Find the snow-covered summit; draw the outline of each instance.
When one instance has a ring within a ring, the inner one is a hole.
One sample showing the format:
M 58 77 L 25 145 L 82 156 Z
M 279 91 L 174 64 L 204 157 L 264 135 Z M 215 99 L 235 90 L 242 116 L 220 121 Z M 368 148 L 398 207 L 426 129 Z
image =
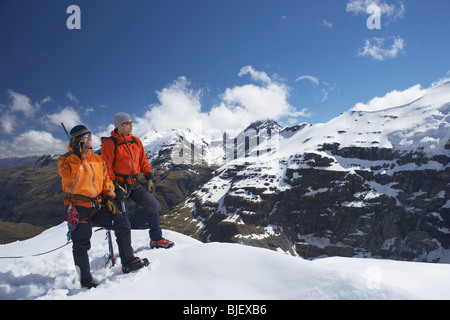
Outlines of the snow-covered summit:
M 284 154 L 294 154 L 297 150 L 312 151 L 316 150 L 324 143 L 339 143 L 339 147 L 360 147 L 369 148 L 373 147 L 394 149 L 400 151 L 415 151 L 420 150 L 426 153 L 438 154 L 450 152 L 444 147 L 449 144 L 450 134 L 450 82 L 431 89 L 418 99 L 405 105 L 370 111 L 351 110 L 346 112 L 326 123 L 314 125 L 299 132 L 285 143 Z

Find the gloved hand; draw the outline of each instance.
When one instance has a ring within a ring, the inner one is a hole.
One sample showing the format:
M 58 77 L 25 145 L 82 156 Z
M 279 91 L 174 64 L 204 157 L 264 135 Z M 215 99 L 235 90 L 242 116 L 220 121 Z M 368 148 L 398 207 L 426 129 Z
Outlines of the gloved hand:
M 104 198 L 106 208 L 114 215 L 115 214 L 119 214 L 119 211 L 115 203 L 113 198 L 110 196 L 108 196 Z
M 114 180 L 113 182 L 115 190 L 116 198 L 119 201 L 124 201 L 127 197 L 128 194 L 126 190 L 121 186 L 117 180 Z
M 155 190 L 155 186 L 153 181 L 153 177 L 152 173 L 148 173 L 145 176 L 146 181 L 147 179 L 147 190 L 152 194 L 153 194 Z
M 82 154 L 81 151 L 84 147 L 85 141 L 84 143 L 84 139 L 73 139 L 71 142 L 71 147 L 73 151 L 73 153 L 79 157 L 81 159 Z

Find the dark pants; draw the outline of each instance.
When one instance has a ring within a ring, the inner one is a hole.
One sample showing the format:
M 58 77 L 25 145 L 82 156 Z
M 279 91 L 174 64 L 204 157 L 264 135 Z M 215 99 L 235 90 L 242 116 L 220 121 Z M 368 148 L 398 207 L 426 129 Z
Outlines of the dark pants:
M 79 223 L 73 231 L 71 235 L 73 244 L 73 254 L 75 266 L 79 268 L 80 279 L 82 280 L 90 277 L 90 267 L 88 253 L 87 253 L 91 246 L 90 240 L 92 235 L 92 227 L 98 226 L 115 231 L 115 234 L 117 243 L 122 264 L 128 262 L 134 257 L 133 253 L 133 249 L 131 245 L 131 228 L 130 223 L 127 218 L 122 215 L 113 215 L 104 207 L 94 213 L 91 218 L 87 218 L 92 212 L 94 208 L 87 208 L 79 206 L 76 206 L 79 216 L 80 222 L 84 219 L 85 223 Z
M 157 200 L 144 186 L 140 186 L 132 191 L 129 196 L 133 201 L 144 208 L 146 212 L 149 229 L 149 233 L 150 239 L 154 241 L 158 241 L 162 239 L 162 232 L 160 226 L 160 214 L 161 206 Z

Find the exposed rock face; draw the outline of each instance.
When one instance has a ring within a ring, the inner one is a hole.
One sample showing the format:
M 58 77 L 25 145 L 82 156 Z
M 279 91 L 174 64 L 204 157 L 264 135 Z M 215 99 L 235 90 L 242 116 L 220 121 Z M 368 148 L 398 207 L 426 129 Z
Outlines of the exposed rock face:
M 180 213 L 192 209 L 193 213 L 190 233 L 204 241 L 230 241 L 288 251 L 309 258 L 321 256 L 373 256 L 396 259 L 424 261 L 438 261 L 442 254 L 442 250 L 449 247 L 450 200 L 450 169 L 448 165 L 450 158 L 444 157 L 428 159 L 423 155 L 400 155 L 387 150 L 347 148 L 343 150 L 335 149 L 328 157 L 309 153 L 290 158 L 288 163 L 279 163 L 285 170 L 282 177 L 265 173 L 263 169 L 243 164 L 229 166 L 190 198 L 183 208 L 177 207 Z M 354 170 L 333 171 L 329 168 L 336 158 L 331 158 L 333 154 L 345 155 L 355 166 Z M 357 164 L 361 161 L 371 161 L 367 168 Z M 268 181 L 261 185 L 258 180 Z

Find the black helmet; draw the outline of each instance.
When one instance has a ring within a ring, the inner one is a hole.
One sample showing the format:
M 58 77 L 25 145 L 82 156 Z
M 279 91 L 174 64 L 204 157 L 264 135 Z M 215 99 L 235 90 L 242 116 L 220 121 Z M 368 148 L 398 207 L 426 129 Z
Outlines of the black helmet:
M 71 139 L 75 139 L 87 133 L 90 133 L 90 131 L 88 128 L 83 125 L 78 125 L 74 127 L 73 127 L 70 132 L 70 137 Z

